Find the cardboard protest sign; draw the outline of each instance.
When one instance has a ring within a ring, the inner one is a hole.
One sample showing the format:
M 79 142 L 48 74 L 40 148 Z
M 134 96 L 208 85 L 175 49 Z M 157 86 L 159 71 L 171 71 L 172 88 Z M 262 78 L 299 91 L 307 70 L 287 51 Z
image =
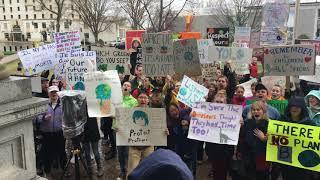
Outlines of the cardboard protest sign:
M 194 76 L 200 76 L 201 74 L 201 70 L 199 58 L 199 54 L 197 46 L 197 41 L 194 39 L 188 39 L 184 40 L 178 40 L 173 43 L 174 49 L 173 48 L 174 53 L 174 57 L 175 63 L 174 67 L 175 71 L 176 74 Z
M 199 32 L 179 32 L 180 36 L 179 40 L 180 39 L 198 39 L 196 40 L 201 39 L 201 33 Z
M 205 78 L 211 80 L 215 80 L 216 78 L 216 74 L 217 68 L 214 63 L 208 63 L 206 64 L 201 64 L 202 76 L 202 78 Z
M 214 46 L 216 47 L 211 47 L 209 53 L 209 57 L 215 60 L 216 61 L 226 62 L 230 60 L 231 60 L 236 63 L 249 63 L 251 62 L 252 54 L 253 50 L 249 48 L 230 47 L 222 47 Z
M 212 39 L 215 46 L 229 46 L 229 28 L 207 28 L 207 39 Z
M 64 52 L 56 53 L 56 58 L 58 63 L 54 66 L 54 70 L 55 78 L 59 80 L 61 80 L 65 79 L 66 74 L 65 71 L 65 67 L 69 60 L 75 57 L 84 57 L 90 59 L 94 67 L 96 63 L 96 52 L 94 51 L 81 51 L 81 49 L 76 49 L 78 50 L 73 50 Z
M 315 50 L 314 46 L 310 45 L 293 45 L 291 46 L 284 46 L 268 47 L 264 48 L 264 75 L 267 76 L 273 75 L 276 76 L 304 75 L 315 75 Z
M 316 56 L 320 56 L 320 40 L 302 39 L 296 39 L 295 42 L 295 44 L 309 45 L 313 45 L 315 46 Z
M 197 40 L 199 55 L 201 65 L 202 64 L 213 63 L 213 62 L 209 60 L 209 47 L 210 47 L 214 46 L 213 41 L 209 39 L 200 39 L 198 40 Z
M 130 30 L 126 31 L 126 49 L 128 50 L 130 49 L 137 50 L 137 48 L 141 47 L 142 39 L 142 34 L 145 33 L 145 30 Z
M 208 94 L 209 90 L 203 86 L 197 83 L 188 77 L 186 76 L 184 76 L 182 83 L 177 96 L 177 99 L 181 102 L 189 106 L 189 107 L 193 107 L 194 103 L 199 102 L 203 102 L 205 101 L 205 97 Z
M 311 76 L 299 76 L 299 79 L 307 81 L 316 83 L 320 83 L 320 56 L 316 56 L 316 64 L 315 71 L 315 75 Z
M 25 70 L 25 74 L 28 75 L 32 75 L 40 73 L 43 71 L 53 69 L 57 62 L 55 58 L 56 49 L 56 45 L 53 43 L 54 44 L 50 44 L 39 46 L 38 48 L 34 48 L 20 51 L 19 50 L 18 55 Z
M 250 41 L 250 43 L 249 47 L 254 49 L 255 48 L 260 48 L 260 32 L 252 31 L 254 32 L 251 32 Z
M 164 131 L 167 127 L 166 120 L 166 112 L 164 108 L 140 108 L 116 108 L 116 120 L 118 131 L 116 134 L 116 140 L 117 146 L 167 146 L 167 137 Z
M 166 33 L 147 33 L 143 34 L 143 42 L 144 42 L 142 46 L 143 50 L 143 62 L 142 62 L 144 69 L 144 74 L 148 76 L 160 76 L 173 75 L 174 73 L 174 62 L 173 49 L 172 34 Z
M 319 139 L 320 133 L 320 127 L 313 126 L 309 126 L 300 124 L 269 120 L 268 129 L 268 140 L 267 145 L 266 160 L 287 165 L 310 170 L 320 172 L 320 143 Z
M 86 85 L 86 89 L 85 89 L 87 96 L 88 111 L 89 117 L 104 117 L 115 116 L 115 108 L 122 105 L 122 101 L 123 97 L 122 95 L 121 84 L 118 74 L 116 70 L 109 70 L 111 71 L 101 72 L 98 71 L 94 72 L 89 72 L 84 75 L 84 80 Z
M 248 45 L 248 47 L 250 43 L 251 27 L 235 27 L 235 29 L 234 42 L 237 43 L 243 44 L 244 43 Z
M 288 0 L 276 0 L 278 1 L 271 2 L 267 2 L 263 5 L 262 12 L 262 17 L 263 21 L 262 22 L 262 26 L 267 27 L 284 27 L 288 24 L 287 23 L 289 16 L 290 4 L 289 6 Z
M 87 73 L 91 72 L 96 71 L 95 54 L 95 52 L 91 52 L 95 55 L 91 56 L 82 56 L 79 54 L 75 54 L 75 56 L 70 58 L 70 59 L 67 63 L 66 61 L 65 70 L 65 77 L 67 88 L 65 89 L 72 90 L 85 90 L 86 85 L 85 87 L 84 80 L 84 74 Z M 84 52 L 88 54 L 90 53 L 88 52 Z
M 286 44 L 287 40 L 286 32 L 281 33 L 282 30 L 280 28 L 274 27 L 265 27 L 261 29 L 260 38 L 260 45 L 262 46 L 273 45 L 282 45 Z
M 80 32 L 78 31 L 72 31 L 70 32 L 60 32 L 54 33 L 54 39 L 57 46 L 57 52 L 62 52 L 69 51 L 77 49 L 80 49 L 81 43 Z
M 240 128 L 240 120 L 242 112 L 242 106 L 237 105 L 225 104 L 221 104 L 205 102 L 201 102 L 194 104 L 191 114 L 191 121 L 190 121 L 188 137 L 190 139 L 196 139 L 196 140 L 208 142 L 220 144 L 237 145 L 238 143 Z
M 250 74 L 249 68 L 249 64 L 247 63 L 235 63 L 235 65 L 234 69 L 237 75 L 241 75 Z
M 244 97 L 252 97 L 253 95 L 251 90 L 251 86 L 252 84 L 257 82 L 257 79 L 253 78 L 255 79 L 251 79 L 251 80 L 244 83 L 238 85 L 244 87 L 245 91 L 244 92 Z
M 96 51 L 97 57 L 97 69 L 101 71 L 113 70 L 117 70 L 119 74 L 124 74 L 129 75 L 129 68 L 128 66 L 130 62 L 130 54 L 125 50 L 123 50 L 111 47 L 99 47 L 93 46 L 91 50 Z

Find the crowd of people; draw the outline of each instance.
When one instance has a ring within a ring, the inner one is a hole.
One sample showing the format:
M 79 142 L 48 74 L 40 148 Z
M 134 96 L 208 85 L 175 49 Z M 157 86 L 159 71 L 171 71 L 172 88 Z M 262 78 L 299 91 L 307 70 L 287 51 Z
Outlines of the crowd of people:
M 234 146 L 197 141 L 187 138 L 191 116 L 192 108 L 178 101 L 177 96 L 181 85 L 181 81 L 171 76 L 153 78 L 144 76 L 142 65 L 137 65 L 135 69 L 135 77 L 119 76 L 122 84 L 123 102 L 122 106 L 127 108 L 138 107 L 166 108 L 167 128 L 163 130 L 167 137 L 167 146 L 163 147 L 147 146 L 116 146 L 115 136 L 118 130 L 117 124 L 114 117 L 105 117 L 100 119 L 100 126 L 96 118 L 88 118 L 81 141 L 90 175 L 94 174 L 94 162 L 91 157 L 90 149 L 92 149 L 97 169 L 96 176 L 104 176 L 104 164 L 117 156 L 120 168 L 120 179 L 131 179 L 175 179 L 180 176 L 180 179 L 195 179 L 197 175 L 197 165 L 202 164 L 207 155 L 210 166 L 208 177 L 215 180 L 226 180 L 229 175 L 234 180 L 245 180 L 254 179 L 261 180 L 276 179 L 281 175 L 283 180 L 300 179 L 306 179 L 315 180 L 320 178 L 319 173 L 295 167 L 266 162 L 267 127 L 269 119 L 314 126 L 320 126 L 320 90 L 315 90 L 319 87 L 309 87 L 305 81 L 301 81 L 301 87 L 298 83 L 296 90 L 286 89 L 276 83 L 270 90 L 260 81 L 257 65 L 257 59 L 253 58 L 250 68 L 250 74 L 240 76 L 236 74 L 229 62 L 222 67 L 218 66 L 214 80 L 202 79 L 202 85 L 210 90 L 206 98 L 206 102 L 241 105 L 243 109 L 238 145 Z M 42 93 L 33 94 L 38 97 L 49 98 L 48 111 L 34 120 L 36 143 L 41 136 L 41 148 L 37 148 L 37 170 L 44 170 L 45 174 L 50 178 L 50 170 L 54 165 L 63 168 L 70 154 L 70 142 L 63 137 L 62 126 L 62 109 L 57 92 L 64 89 L 63 82 L 56 79 L 52 76 L 49 81 L 47 72 L 42 74 Z M 284 100 L 288 100 L 288 105 L 283 114 L 266 102 L 269 100 Z M 245 89 L 240 84 L 254 78 L 258 81 L 251 85 L 252 97 L 244 97 Z M 111 151 L 101 154 L 101 147 L 108 144 Z M 69 175 L 71 171 L 67 171 L 64 175 Z M 99 134 L 99 126 L 103 133 Z M 153 166 L 152 163 L 159 164 L 159 166 Z M 109 143 L 99 143 L 101 140 Z M 164 163 L 162 170 L 160 163 Z M 247 103 L 253 101 L 252 105 Z

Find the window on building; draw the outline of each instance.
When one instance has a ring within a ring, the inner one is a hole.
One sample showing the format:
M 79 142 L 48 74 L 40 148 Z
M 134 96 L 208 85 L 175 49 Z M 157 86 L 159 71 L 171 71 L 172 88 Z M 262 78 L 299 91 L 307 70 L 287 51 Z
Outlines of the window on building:
M 33 23 L 35 29 L 36 28 L 37 30 L 38 26 L 38 23 Z
M 30 23 L 28 21 L 26 24 L 26 28 L 29 29 L 30 29 Z
M 72 14 L 72 18 L 74 18 L 74 14 Z
M 5 37 L 5 38 L 9 39 L 9 33 L 4 33 Z
M 71 6 L 71 10 L 74 10 L 74 6 L 72 4 Z
M 53 19 L 53 14 L 50 14 L 50 18 Z
M 20 7 L 17 7 L 18 11 L 20 11 Z
M 5 7 L 3 7 L 3 13 L 5 13 Z
M 12 12 L 12 7 L 10 7 L 10 12 Z
M 34 19 L 36 19 L 36 14 L 34 14 Z
M 3 18 L 4 16 L 4 20 L 6 20 L 6 16 L 4 14 Z
M 54 22 L 51 22 L 50 26 L 52 27 L 52 30 L 55 30 L 55 26 Z
M 64 24 L 64 28 L 67 29 L 69 28 L 69 24 L 68 21 L 65 21 Z
M 26 5 L 25 7 L 25 11 L 28 12 L 28 9 Z
M 46 23 L 44 21 L 42 24 L 42 28 L 46 28 Z
M 11 19 L 13 19 L 13 15 L 11 15 Z
M 17 0 L 17 3 L 19 3 L 19 0 Z
M 27 3 L 27 0 L 25 0 L 25 3 Z
M 42 19 L 46 18 L 45 17 L 44 13 L 43 15 L 42 13 Z
M 4 23 L 4 29 L 7 29 L 7 23 Z
M 33 0 L 33 3 L 35 3 L 35 0 Z
M 9 3 L 12 4 L 12 0 L 9 0 Z
M 50 4 L 49 9 L 52 10 L 52 5 L 51 6 Z
M 84 29 L 88 29 L 88 27 L 85 23 L 84 25 Z
M 36 7 L 34 5 L 33 8 L 34 12 L 36 9 Z
M 18 15 L 18 19 L 21 19 L 21 15 Z
M 4 5 L 4 0 L 2 0 L 2 4 Z
M 31 33 L 29 32 L 27 32 L 27 38 L 30 39 L 31 37 Z
M 87 39 L 89 39 L 89 33 L 84 33 L 84 37 Z
M 28 16 L 29 15 L 26 15 L 26 19 L 29 19 Z

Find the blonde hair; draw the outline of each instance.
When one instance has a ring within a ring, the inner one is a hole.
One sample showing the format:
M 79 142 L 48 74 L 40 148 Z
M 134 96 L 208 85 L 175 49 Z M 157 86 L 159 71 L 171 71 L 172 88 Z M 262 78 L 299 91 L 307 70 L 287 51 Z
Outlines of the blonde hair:
M 262 119 L 265 120 L 267 120 L 268 122 L 269 117 L 268 119 L 267 108 L 266 102 L 265 104 L 263 101 L 258 101 L 254 102 L 251 106 L 250 111 L 248 114 L 248 119 L 252 119 L 253 118 L 252 115 L 252 109 L 254 108 L 258 109 L 262 109 L 263 111 L 263 115 Z
M 223 98 L 225 103 L 227 103 L 227 97 L 226 90 L 219 90 L 215 96 L 214 98 L 214 102 L 217 98 Z

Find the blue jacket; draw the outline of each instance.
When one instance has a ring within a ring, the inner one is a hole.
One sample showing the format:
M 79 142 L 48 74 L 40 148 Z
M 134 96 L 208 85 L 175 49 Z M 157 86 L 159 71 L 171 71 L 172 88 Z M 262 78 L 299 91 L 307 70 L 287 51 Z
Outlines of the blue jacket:
M 40 127 L 40 131 L 43 132 L 55 132 L 62 131 L 62 122 L 63 114 L 62 107 L 60 103 L 60 101 L 59 99 L 56 106 L 53 110 L 52 104 L 50 102 L 48 105 L 48 109 L 46 113 L 44 114 L 43 114 L 42 118 L 39 119 Z M 52 118 L 48 120 L 45 120 L 45 115 L 47 114 L 51 114 L 52 116 Z

